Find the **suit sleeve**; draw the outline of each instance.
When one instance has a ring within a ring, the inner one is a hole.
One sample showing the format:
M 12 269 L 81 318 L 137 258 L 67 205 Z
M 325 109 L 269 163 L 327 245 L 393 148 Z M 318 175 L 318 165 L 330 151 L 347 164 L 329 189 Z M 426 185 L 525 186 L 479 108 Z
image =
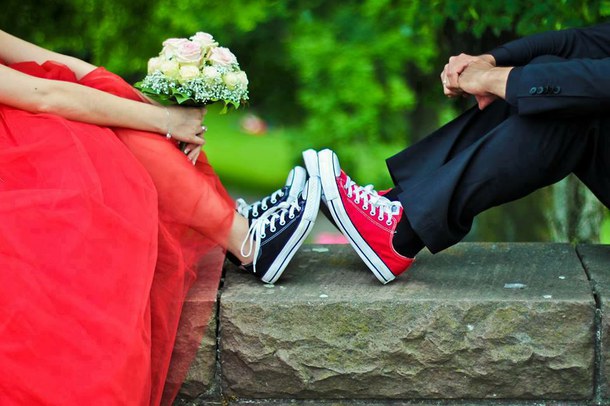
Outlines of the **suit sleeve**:
M 497 66 L 524 66 L 536 57 L 544 55 L 552 55 L 564 58 L 588 58 L 597 59 L 610 57 L 610 22 L 586 28 L 575 28 L 563 30 L 546 32 L 525 37 L 508 43 L 489 52 L 495 58 Z
M 506 100 L 511 104 L 516 107 L 519 115 L 553 112 L 560 112 L 572 115 L 585 114 L 606 113 L 610 112 L 610 58 L 602 59 L 574 59 L 557 62 L 543 63 L 535 63 L 513 69 L 509 75 L 507 86 Z

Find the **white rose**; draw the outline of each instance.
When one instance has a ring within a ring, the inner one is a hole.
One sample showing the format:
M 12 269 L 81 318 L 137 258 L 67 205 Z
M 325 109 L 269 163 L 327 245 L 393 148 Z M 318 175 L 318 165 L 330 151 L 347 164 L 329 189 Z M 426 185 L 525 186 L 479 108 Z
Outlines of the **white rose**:
M 249 83 L 246 73 L 243 71 L 238 71 L 236 74 L 238 79 L 238 83 L 241 87 L 245 88 L 247 87 Z
M 189 38 L 193 41 L 197 43 L 201 46 L 203 54 L 206 54 L 209 49 L 218 46 L 218 43 L 214 40 L 213 36 L 207 33 L 202 32 L 198 32 Z
M 185 65 L 180 67 L 179 72 L 179 81 L 184 82 L 195 78 L 199 76 L 200 75 L 200 71 L 199 70 L 196 66 L 192 65 Z
M 222 66 L 229 66 L 237 63 L 237 59 L 233 53 L 227 48 L 222 47 L 213 48 L 210 52 L 209 59 L 212 64 Z
M 177 79 L 179 74 L 179 69 L 180 67 L 177 61 L 166 60 L 164 61 L 163 61 L 160 67 L 161 72 L 165 75 L 173 79 Z
M 233 90 L 237 87 L 240 82 L 240 78 L 237 72 L 229 72 L 223 75 L 223 82 L 224 82 L 228 89 Z
M 161 67 L 164 60 L 160 57 L 154 57 L 149 59 L 148 64 L 148 74 L 154 73 L 155 72 L 161 70 Z
M 169 38 L 162 43 L 163 47 L 160 55 L 168 59 L 172 59 L 176 55 L 179 48 L 184 44 L 190 42 L 186 39 L 182 38 Z
M 204 79 L 205 80 L 210 83 L 215 82 L 219 80 L 221 76 L 217 69 L 215 67 L 211 66 L 207 66 L 202 69 L 202 75 Z
M 183 64 L 191 64 L 198 65 L 202 57 L 201 49 L 198 43 L 191 41 L 186 41 L 181 43 L 179 47 L 175 51 L 175 59 L 179 62 Z

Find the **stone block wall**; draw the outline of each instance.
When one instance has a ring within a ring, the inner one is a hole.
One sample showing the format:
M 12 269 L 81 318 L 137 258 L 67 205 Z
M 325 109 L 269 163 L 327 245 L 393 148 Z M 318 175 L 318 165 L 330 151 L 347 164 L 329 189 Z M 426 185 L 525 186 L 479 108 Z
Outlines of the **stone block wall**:
M 207 393 L 203 398 L 246 399 L 356 400 L 463 399 L 511 400 L 544 399 L 599 401 L 608 393 L 606 380 L 608 323 L 603 316 L 606 281 L 610 276 L 610 246 L 573 246 L 566 244 L 486 244 L 464 243 L 437 255 L 422 254 L 407 273 L 388 285 L 380 285 L 349 246 L 305 246 L 297 254 L 277 284 L 268 286 L 228 266 L 219 301 L 218 337 L 208 337 L 186 385 L 192 395 Z

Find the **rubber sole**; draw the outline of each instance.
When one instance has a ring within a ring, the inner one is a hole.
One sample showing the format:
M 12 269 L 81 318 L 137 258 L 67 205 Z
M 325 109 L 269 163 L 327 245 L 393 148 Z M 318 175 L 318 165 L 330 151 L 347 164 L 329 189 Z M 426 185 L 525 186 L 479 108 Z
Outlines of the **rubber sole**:
M 316 150 L 312 149 L 307 150 L 303 151 L 302 155 L 306 170 L 310 176 L 319 176 L 318 154 Z
M 385 284 L 397 278 L 363 238 L 351 221 L 343 205 L 336 182 L 336 178 L 340 172 L 340 168 L 338 159 L 332 150 L 325 149 L 318 153 L 318 164 L 322 189 L 326 199 L 326 204 L 333 219 L 337 227 L 341 230 L 357 253 L 381 283 Z

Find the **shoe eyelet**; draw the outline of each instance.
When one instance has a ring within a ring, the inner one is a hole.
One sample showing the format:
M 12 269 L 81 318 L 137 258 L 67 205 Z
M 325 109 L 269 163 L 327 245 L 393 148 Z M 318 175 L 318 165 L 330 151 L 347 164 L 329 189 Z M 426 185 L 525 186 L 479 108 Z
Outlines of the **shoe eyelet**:
M 258 217 L 259 214 L 258 211 L 253 211 L 252 214 L 253 216 Z
M 362 206 L 363 210 L 368 210 L 368 204 L 365 204 Z
M 271 203 L 274 204 L 278 203 L 277 202 L 277 200 L 275 199 L 271 199 Z
M 280 221 L 279 225 L 280 224 L 282 226 L 286 225 L 286 222 L 284 221 Z
M 266 233 L 261 233 L 261 238 L 265 239 L 264 238 L 266 237 Z
M 376 215 L 376 211 L 374 209 L 369 212 L 371 216 L 375 216 Z
M 265 205 L 263 205 L 260 207 L 264 210 L 267 210 L 269 208 Z
M 270 230 L 271 232 L 275 232 L 276 231 L 276 227 L 271 227 Z
M 388 226 L 391 226 L 392 225 L 392 221 L 390 220 L 386 222 L 387 227 Z
M 289 217 L 289 219 L 294 219 L 295 217 L 295 215 L 294 214 L 290 214 Z

